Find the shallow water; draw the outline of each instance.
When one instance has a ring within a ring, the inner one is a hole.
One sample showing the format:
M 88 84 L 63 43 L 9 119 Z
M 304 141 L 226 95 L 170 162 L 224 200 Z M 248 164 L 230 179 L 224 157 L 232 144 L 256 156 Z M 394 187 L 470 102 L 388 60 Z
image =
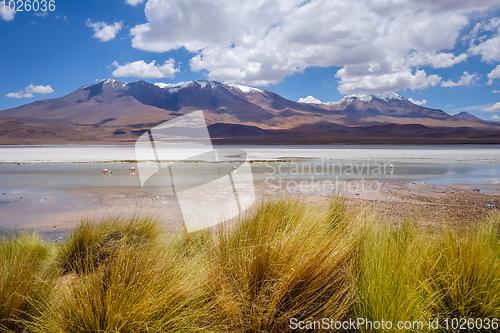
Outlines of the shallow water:
M 487 193 L 498 193 L 487 186 L 500 184 L 500 146 L 463 145 L 465 146 L 301 146 L 294 147 L 270 146 L 261 147 L 253 146 L 242 147 L 247 153 L 250 160 L 259 161 L 250 165 L 255 183 L 269 185 L 292 181 L 327 182 L 333 183 L 342 180 L 362 180 L 398 184 L 420 182 L 450 186 L 454 184 L 467 184 Z M 153 194 L 143 192 L 139 175 L 128 170 L 137 163 L 117 161 L 134 161 L 134 146 L 47 146 L 25 147 L 0 147 L 0 214 L 0 229 L 30 223 L 42 215 L 46 220 L 52 214 L 78 212 L 99 208 L 102 204 L 94 198 L 102 192 L 113 200 L 128 197 L 139 199 Z M 187 181 L 191 174 L 196 174 L 204 167 L 205 163 L 181 163 Z M 105 168 L 114 170 L 112 174 L 100 173 Z M 185 156 L 189 148 L 184 147 L 181 155 Z M 86 189 L 95 194 L 84 194 Z

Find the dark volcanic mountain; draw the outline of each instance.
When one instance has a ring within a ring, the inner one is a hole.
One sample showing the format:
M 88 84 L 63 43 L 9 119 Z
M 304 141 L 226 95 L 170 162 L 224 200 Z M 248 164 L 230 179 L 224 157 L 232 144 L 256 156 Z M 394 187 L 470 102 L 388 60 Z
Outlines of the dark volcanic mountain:
M 139 81 L 126 84 L 115 79 L 109 79 L 99 83 L 83 87 L 61 98 L 44 100 L 0 112 L 0 143 L 6 144 L 61 143 L 133 143 L 140 134 L 162 122 L 198 110 L 203 110 L 212 138 L 221 143 L 319 143 L 352 142 L 376 143 L 393 142 L 421 143 L 450 142 L 500 142 L 500 124 L 482 120 L 466 112 L 453 116 L 445 112 L 416 105 L 403 97 L 391 92 L 375 95 L 356 97 L 346 97 L 337 103 L 327 104 L 310 104 L 291 101 L 269 91 L 238 85 L 228 85 L 213 81 L 196 81 L 173 84 L 151 84 L 144 81 Z

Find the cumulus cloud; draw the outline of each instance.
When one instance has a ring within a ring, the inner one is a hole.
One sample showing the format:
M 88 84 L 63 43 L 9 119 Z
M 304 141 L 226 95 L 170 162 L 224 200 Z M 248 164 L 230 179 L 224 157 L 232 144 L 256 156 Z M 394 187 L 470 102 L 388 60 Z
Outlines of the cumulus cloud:
M 139 49 L 159 53 L 181 48 L 196 53 L 189 62 L 193 71 L 207 71 L 209 79 L 251 85 L 266 85 L 278 82 L 284 78 L 312 66 L 327 67 L 333 66 L 342 67 L 338 74 L 340 91 L 345 94 L 376 93 L 390 89 L 420 89 L 440 83 L 441 77 L 421 70 L 418 66 L 427 65 L 433 68 L 446 68 L 467 60 L 467 54 L 454 54 L 444 51 L 454 48 L 462 29 L 470 23 L 469 16 L 484 12 L 499 3 L 495 0 L 467 1 L 443 0 L 362 0 L 358 1 L 340 0 L 335 1 L 321 0 L 261 0 L 257 2 L 239 0 L 149 0 L 145 7 L 146 23 L 131 27 L 132 46 Z M 346 75 L 355 70 L 360 74 Z
M 477 23 L 469 35 L 464 38 L 464 40 L 470 39 L 470 44 L 469 53 L 473 55 L 482 55 L 482 61 L 490 63 L 494 61 L 500 61 L 500 18 L 496 17 L 487 21 Z M 493 31 L 493 36 L 489 36 Z
M 340 93 L 348 95 L 351 94 L 359 95 L 368 94 L 375 94 L 381 91 L 398 91 L 402 89 L 409 88 L 415 90 L 425 89 L 429 86 L 435 86 L 441 82 L 441 77 L 434 75 L 427 75 L 424 70 L 418 70 L 413 74 L 410 68 L 402 66 L 391 66 L 389 70 L 373 71 L 366 68 L 358 68 L 361 66 L 345 66 L 336 73 L 336 77 L 340 79 L 340 84 L 339 89 Z
M 493 115 L 490 119 L 492 120 L 496 120 L 500 119 L 500 117 L 498 115 Z
M 496 93 L 500 93 L 500 90 L 494 90 L 491 92 Z
M 165 61 L 163 65 L 156 65 L 156 62 L 154 60 L 149 64 L 142 60 L 137 61 L 130 63 L 120 66 L 116 61 L 111 64 L 117 68 L 113 71 L 112 75 L 116 77 L 126 77 L 149 78 L 173 78 L 180 69 L 175 67 L 175 61 L 172 59 L 170 59 Z
M 54 92 L 54 91 L 50 85 L 45 86 L 41 85 L 35 86 L 32 84 L 28 85 L 25 89 L 18 92 L 9 93 L 5 96 L 11 98 L 33 98 L 35 93 L 42 94 L 49 94 Z
M 46 94 L 53 93 L 54 91 L 50 85 L 45 86 L 41 85 L 35 86 L 32 84 L 29 85 L 29 86 L 25 88 L 25 91 L 28 93 L 35 93 Z
M 470 86 L 475 84 L 475 83 L 478 79 L 479 78 L 477 74 L 470 74 L 466 71 L 465 70 L 462 76 L 458 82 L 454 82 L 451 80 L 446 81 L 441 83 L 441 86 L 445 87 L 466 86 Z
M 144 2 L 144 0 L 125 0 L 126 3 L 131 5 L 134 6 L 135 6 L 140 3 Z
M 310 95 L 305 98 L 301 98 L 297 101 L 300 103 L 320 104 L 324 104 L 323 102 L 318 99 L 314 98 L 314 97 Z
M 493 105 L 489 107 L 483 108 L 482 111 L 491 112 L 495 112 L 500 111 L 500 102 L 498 102 Z
M 500 65 L 497 65 L 495 69 L 493 69 L 489 74 L 488 72 L 487 76 L 489 79 L 490 80 L 486 83 L 489 85 L 491 85 L 492 84 L 494 79 L 500 79 Z M 495 91 L 493 92 L 497 92 L 499 91 Z
M 25 94 L 23 90 L 20 91 L 15 93 L 9 93 L 5 96 L 7 97 L 12 98 L 24 98 L 33 97 L 33 95 L 31 94 Z
M 500 36 L 497 35 L 496 37 L 487 40 L 477 45 L 472 46 L 469 50 L 472 55 L 477 55 L 482 54 L 482 61 L 490 63 L 493 61 L 500 61 Z
M 0 7 L 0 18 L 6 21 L 10 21 L 14 19 L 14 14 L 15 16 L 16 11 L 12 11 L 9 9 L 7 4 L 4 5 L 3 2 L 2 5 Z
M 116 22 L 112 25 L 108 25 L 104 22 L 92 22 L 89 18 L 86 23 L 87 26 L 93 29 L 94 33 L 93 37 L 98 39 L 102 42 L 106 42 L 110 40 L 114 39 L 117 34 L 122 28 L 122 22 Z
M 426 105 L 427 101 L 426 99 L 421 100 L 423 101 L 414 100 L 411 98 L 407 99 L 414 104 L 415 104 L 420 106 L 421 105 Z
M 463 53 L 457 56 L 456 56 L 451 53 L 446 53 L 442 52 L 438 53 L 420 53 L 414 52 L 409 55 L 406 61 L 406 65 L 412 67 L 422 65 L 428 65 L 434 68 L 446 68 L 451 67 L 458 63 L 465 61 L 467 58 L 467 54 Z

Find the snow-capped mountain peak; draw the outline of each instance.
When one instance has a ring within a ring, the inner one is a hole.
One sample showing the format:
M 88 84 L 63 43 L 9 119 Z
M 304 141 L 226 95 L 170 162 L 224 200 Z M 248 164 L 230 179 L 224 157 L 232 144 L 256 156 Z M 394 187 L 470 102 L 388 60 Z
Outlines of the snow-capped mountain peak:
M 247 86 L 236 84 L 229 84 L 228 86 L 231 88 L 239 90 L 244 93 L 255 93 L 262 92 L 262 90 L 260 89 Z
M 339 101 L 339 103 L 344 102 L 352 102 L 356 99 L 362 102 L 368 102 L 372 100 L 372 95 L 349 95 L 347 96 L 346 96 Z
M 154 82 L 154 85 L 162 89 L 169 86 L 171 84 L 168 84 L 160 82 L 156 82 L 155 84 Z
M 80 88 L 80 90 L 84 90 L 91 89 L 91 87 L 101 86 L 103 88 L 114 90 L 120 90 L 128 85 L 125 83 L 113 78 L 107 78 L 109 79 L 101 80 L 97 83 L 86 85 Z
M 255 88 L 237 84 L 230 84 L 228 85 L 214 81 L 200 80 L 191 81 L 176 83 L 171 83 L 169 84 L 160 82 L 156 82 L 154 85 L 162 89 L 164 89 L 171 93 L 179 92 L 178 91 L 196 84 L 203 88 L 211 88 L 213 89 L 221 86 L 227 88 L 231 89 L 238 90 L 244 93 L 254 93 L 261 92 L 262 90 Z
M 166 90 L 170 93 L 175 93 L 182 89 L 197 85 L 199 85 L 202 89 L 207 88 L 217 88 L 217 86 L 221 84 L 215 81 L 200 80 L 196 80 L 194 81 L 188 81 L 177 83 L 172 83 L 168 84 L 160 82 L 156 82 L 154 85 L 162 89 Z
M 382 99 L 388 102 L 388 101 L 395 100 L 399 100 L 403 99 L 403 97 L 396 93 L 391 91 L 386 91 L 379 94 L 371 95 L 381 99 Z
M 171 93 L 173 93 L 177 92 L 182 89 L 186 88 L 192 85 L 192 84 L 197 81 L 190 81 L 184 82 L 185 81 L 178 83 L 172 83 L 168 84 L 160 82 L 156 82 L 154 85 L 162 89 L 166 90 Z
M 356 99 L 361 102 L 368 102 L 372 101 L 374 97 L 378 99 L 385 100 L 383 101 L 389 102 L 393 100 L 401 100 L 405 99 L 405 98 L 394 92 L 390 91 L 386 91 L 378 94 L 362 95 L 352 95 L 346 96 L 339 101 L 339 103 L 346 102 L 352 102 Z
M 121 88 L 127 85 L 127 84 L 116 79 L 112 78 L 109 78 L 103 81 L 103 83 L 104 86 L 110 86 L 114 88 Z

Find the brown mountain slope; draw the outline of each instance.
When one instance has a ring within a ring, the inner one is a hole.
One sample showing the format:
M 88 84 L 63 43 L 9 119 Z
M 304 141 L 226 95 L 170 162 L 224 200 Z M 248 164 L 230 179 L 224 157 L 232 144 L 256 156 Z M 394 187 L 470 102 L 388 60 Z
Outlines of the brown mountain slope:
M 310 104 L 293 102 L 269 91 L 236 85 L 228 85 L 212 81 L 195 81 L 176 84 L 152 84 L 142 81 L 126 84 L 114 79 L 109 79 L 99 83 L 83 87 L 61 98 L 38 101 L 12 109 L 0 111 L 0 144 L 48 144 L 81 143 L 103 144 L 108 143 L 133 143 L 144 131 L 170 119 L 198 110 L 203 110 L 212 138 L 221 143 L 319 143 L 352 142 L 374 143 L 397 142 L 398 137 L 406 143 L 473 142 L 500 142 L 500 125 L 495 122 L 484 121 L 469 114 L 452 116 L 440 110 L 435 110 L 416 105 L 394 93 L 385 93 L 377 96 L 347 97 L 334 104 Z

